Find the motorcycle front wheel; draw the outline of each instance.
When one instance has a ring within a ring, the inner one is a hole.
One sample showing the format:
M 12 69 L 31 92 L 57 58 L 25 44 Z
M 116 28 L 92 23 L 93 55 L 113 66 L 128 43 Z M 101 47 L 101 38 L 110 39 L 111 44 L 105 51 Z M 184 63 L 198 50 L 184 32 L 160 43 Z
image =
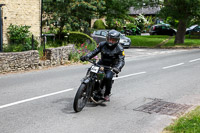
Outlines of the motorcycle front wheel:
M 79 88 L 75 96 L 73 106 L 75 112 L 80 112 L 85 106 L 87 102 L 88 98 L 86 90 L 87 90 L 87 85 L 83 83 L 82 83 Z

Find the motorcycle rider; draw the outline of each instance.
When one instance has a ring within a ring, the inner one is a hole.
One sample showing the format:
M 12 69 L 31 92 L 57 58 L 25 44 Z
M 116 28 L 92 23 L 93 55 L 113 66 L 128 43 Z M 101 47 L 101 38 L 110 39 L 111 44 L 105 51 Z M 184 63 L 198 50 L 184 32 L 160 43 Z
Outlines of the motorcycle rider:
M 92 51 L 86 55 L 81 57 L 80 60 L 82 61 L 86 61 L 92 58 L 98 54 L 99 53 L 101 53 L 101 58 L 98 62 L 99 65 L 111 66 L 112 67 L 114 72 L 117 74 L 119 73 L 125 64 L 124 58 L 125 58 L 124 50 L 122 46 L 119 43 L 120 38 L 120 34 L 118 31 L 114 30 L 110 30 L 107 35 L 106 40 L 107 41 L 100 42 L 96 49 Z M 106 90 L 105 91 L 104 96 L 104 100 L 106 101 L 110 101 L 110 94 L 112 86 L 112 80 L 114 73 L 110 70 L 106 70 L 105 68 L 105 76 L 103 82 L 105 85 Z

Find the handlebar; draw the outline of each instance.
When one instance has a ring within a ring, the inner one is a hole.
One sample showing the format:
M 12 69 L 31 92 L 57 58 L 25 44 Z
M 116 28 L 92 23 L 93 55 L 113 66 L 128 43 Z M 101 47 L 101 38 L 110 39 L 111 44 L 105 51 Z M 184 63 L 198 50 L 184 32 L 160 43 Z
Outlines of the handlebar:
M 96 63 L 96 60 L 88 60 L 89 62 L 100 67 L 103 67 L 109 69 L 114 73 L 116 74 L 116 77 L 118 77 L 118 74 L 114 72 L 112 67 L 103 65 L 100 65 Z
M 89 62 L 100 67 L 109 68 L 107 69 L 111 69 L 113 68 L 109 66 L 101 65 L 97 64 L 96 61 L 92 60 L 88 60 Z

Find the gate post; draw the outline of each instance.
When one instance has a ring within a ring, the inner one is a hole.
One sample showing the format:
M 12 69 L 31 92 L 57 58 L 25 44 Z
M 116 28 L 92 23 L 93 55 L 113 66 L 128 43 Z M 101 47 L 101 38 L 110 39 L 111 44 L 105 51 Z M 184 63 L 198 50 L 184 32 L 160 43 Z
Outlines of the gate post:
M 6 4 L 0 4 L 0 52 L 3 52 L 3 25 L 2 12 L 1 7 L 5 5 Z

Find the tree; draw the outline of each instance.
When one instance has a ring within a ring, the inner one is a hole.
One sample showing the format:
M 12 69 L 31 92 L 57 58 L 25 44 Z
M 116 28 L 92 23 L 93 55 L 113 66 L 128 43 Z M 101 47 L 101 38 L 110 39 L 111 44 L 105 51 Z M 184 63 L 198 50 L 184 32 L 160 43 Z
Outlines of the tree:
M 125 21 L 124 20 L 128 18 L 128 15 L 129 9 L 131 6 L 132 1 L 130 0 L 105 0 L 105 9 L 101 14 L 100 12 L 100 16 L 105 16 L 106 18 L 107 23 L 108 27 L 112 27 L 113 23 L 119 24 L 120 23 L 125 23 Z
M 48 5 L 44 6 L 44 15 L 48 16 L 50 16 L 45 18 L 47 18 L 51 21 L 53 22 L 57 21 L 59 24 L 59 26 L 55 25 L 55 26 L 59 28 L 59 30 L 58 34 L 61 34 L 65 27 L 66 30 L 79 31 L 85 31 L 89 26 L 90 28 L 90 23 L 91 19 L 98 15 L 98 11 L 102 10 L 104 8 L 104 4 L 105 4 L 104 0 L 97 0 L 99 1 L 93 0 L 62 0 L 58 1 L 54 0 L 49 2 L 48 1 Z
M 199 21 L 200 17 L 200 0 L 133 0 L 133 5 L 140 8 L 144 6 L 150 5 L 151 6 L 160 6 L 162 7 L 160 13 L 159 13 L 161 17 L 165 19 L 170 18 L 173 20 L 178 20 L 178 24 L 177 33 L 175 39 L 175 44 L 180 44 L 184 43 L 186 27 L 192 22 L 195 21 Z
M 83 28 L 84 31 L 91 26 L 91 19 L 94 18 L 98 17 L 98 11 L 105 9 L 104 8 L 104 4 L 106 3 L 102 0 L 97 0 L 99 1 L 93 0 L 74 0 L 74 2 L 72 2 L 70 6 L 71 8 L 71 13 L 72 11 L 71 15 L 75 18 L 73 19 L 78 23 L 80 24 L 74 25 L 74 23 L 71 23 L 72 27 L 76 28 L 76 30 L 81 29 L 79 28 Z
M 200 0 L 165 0 L 164 3 L 164 7 L 161 9 L 160 14 L 161 16 L 166 18 L 169 17 L 170 17 L 179 21 L 178 26 L 177 33 L 175 39 L 175 44 L 180 44 L 184 43 L 185 35 L 186 28 L 190 21 L 195 18 L 195 19 L 200 18 Z

